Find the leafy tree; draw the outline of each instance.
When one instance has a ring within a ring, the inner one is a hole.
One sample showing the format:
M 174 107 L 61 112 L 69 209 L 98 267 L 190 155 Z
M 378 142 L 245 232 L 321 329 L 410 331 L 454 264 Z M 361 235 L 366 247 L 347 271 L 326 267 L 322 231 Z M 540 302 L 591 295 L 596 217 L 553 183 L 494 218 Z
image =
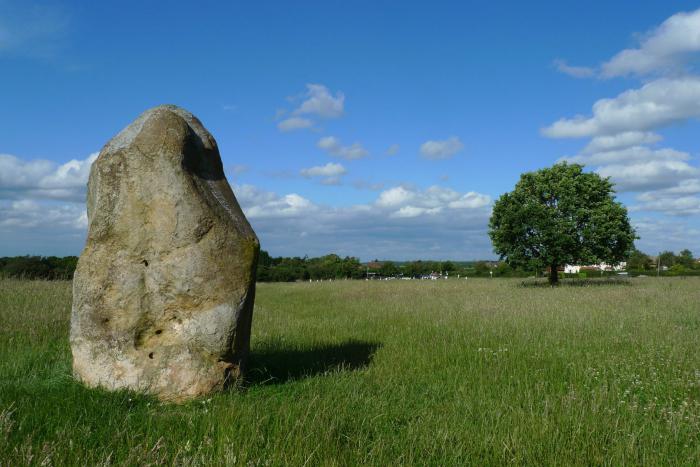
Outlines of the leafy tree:
M 669 268 L 676 264 L 676 258 L 675 254 L 671 251 L 665 251 L 659 254 L 658 263 L 663 267 L 665 266 Z
M 388 277 L 397 275 L 399 273 L 399 269 L 398 268 L 393 262 L 389 261 L 385 261 L 379 270 L 379 274 L 382 276 Z
M 549 282 L 554 286 L 558 281 L 557 267 L 566 264 L 602 262 L 616 263 L 626 259 L 636 237 L 628 219 L 626 207 L 615 200 L 613 186 L 609 180 L 594 173 L 583 173 L 583 165 L 560 163 L 549 168 L 523 174 L 512 192 L 502 195 L 495 204 L 489 226 L 489 233 L 496 252 L 512 266 L 550 267 Z
M 476 275 L 481 276 L 488 275 L 491 270 L 490 266 L 488 265 L 490 264 L 485 261 L 479 261 L 474 264 L 474 268 Z
M 417 276 L 427 274 L 431 272 L 430 266 L 429 262 L 425 262 L 420 260 L 416 261 L 413 261 L 405 265 L 404 268 L 405 274 L 412 276 Z
M 653 259 L 649 256 L 639 250 L 635 249 L 631 253 L 627 260 L 627 269 L 632 270 L 648 270 L 653 268 Z
M 682 275 L 686 273 L 687 273 L 687 268 L 683 265 L 680 263 L 676 263 L 669 269 L 669 273 L 672 275 Z
M 499 277 L 506 277 L 512 275 L 513 271 L 513 268 L 506 263 L 504 262 L 499 262 L 499 263 L 496 267 L 492 269 L 494 276 Z
M 676 262 L 684 267 L 689 269 L 693 267 L 695 262 L 692 252 L 687 249 L 683 249 L 676 258 Z

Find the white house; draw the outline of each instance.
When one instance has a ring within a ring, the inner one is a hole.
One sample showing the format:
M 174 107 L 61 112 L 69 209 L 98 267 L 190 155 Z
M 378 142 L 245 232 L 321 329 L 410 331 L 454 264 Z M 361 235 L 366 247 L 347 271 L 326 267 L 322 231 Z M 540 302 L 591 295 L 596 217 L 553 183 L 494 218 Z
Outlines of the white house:
M 564 273 L 569 274 L 577 274 L 583 270 L 608 271 L 620 271 L 626 269 L 626 262 L 621 262 L 616 264 L 612 265 L 606 263 L 602 263 L 590 265 L 565 265 L 564 269 Z

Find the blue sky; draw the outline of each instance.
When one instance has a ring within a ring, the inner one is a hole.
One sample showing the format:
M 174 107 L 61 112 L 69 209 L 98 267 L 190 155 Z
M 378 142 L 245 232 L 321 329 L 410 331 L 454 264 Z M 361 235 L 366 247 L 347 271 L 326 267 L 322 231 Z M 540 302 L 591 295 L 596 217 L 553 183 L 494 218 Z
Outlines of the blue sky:
M 218 140 L 228 177 L 263 245 L 272 255 L 317 255 L 333 252 L 369 259 L 469 259 L 494 257 L 486 231 L 492 201 L 515 184 L 520 174 L 569 158 L 613 179 L 640 235 L 638 246 L 649 253 L 689 248 L 700 256 L 700 180 L 699 155 L 700 75 L 696 66 L 700 51 L 700 4 L 688 2 L 511 2 L 226 2 L 23 2 L 0 0 L 0 254 L 79 254 L 85 237 L 84 190 L 91 159 L 111 137 L 149 107 L 164 103 L 178 104 L 197 115 Z

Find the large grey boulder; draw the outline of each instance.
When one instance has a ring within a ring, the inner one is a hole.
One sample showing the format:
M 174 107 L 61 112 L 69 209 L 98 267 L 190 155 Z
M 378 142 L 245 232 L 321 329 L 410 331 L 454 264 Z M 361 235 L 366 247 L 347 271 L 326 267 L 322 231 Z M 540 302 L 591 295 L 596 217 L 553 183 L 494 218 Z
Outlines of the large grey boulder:
M 207 394 L 241 378 L 248 353 L 255 288 L 255 275 L 259 243 L 225 178 L 216 142 L 212 136 L 192 114 L 176 106 L 161 106 L 148 110 L 111 140 L 103 149 L 91 169 L 88 185 L 88 237 L 74 276 L 71 339 L 74 376 L 89 386 L 114 390 L 124 388 L 151 393 L 165 400 L 181 401 Z

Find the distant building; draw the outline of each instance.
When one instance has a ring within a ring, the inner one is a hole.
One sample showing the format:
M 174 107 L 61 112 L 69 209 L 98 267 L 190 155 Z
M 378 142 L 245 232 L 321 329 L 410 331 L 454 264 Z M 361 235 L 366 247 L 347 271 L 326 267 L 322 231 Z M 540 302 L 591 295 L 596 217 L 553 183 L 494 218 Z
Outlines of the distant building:
M 567 274 L 578 274 L 579 272 L 594 271 L 605 271 L 614 272 L 621 271 L 626 269 L 626 262 L 622 262 L 612 265 L 606 263 L 602 263 L 590 265 L 565 265 L 563 272 Z

